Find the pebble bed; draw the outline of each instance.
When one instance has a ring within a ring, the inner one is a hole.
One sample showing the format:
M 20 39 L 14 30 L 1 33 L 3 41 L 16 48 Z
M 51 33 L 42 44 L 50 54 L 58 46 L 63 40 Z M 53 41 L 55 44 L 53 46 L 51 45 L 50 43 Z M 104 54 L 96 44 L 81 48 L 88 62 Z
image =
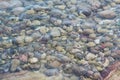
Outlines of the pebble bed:
M 44 77 L 48 77 L 60 75 L 59 77 L 54 80 L 102 80 L 108 76 L 103 74 L 110 74 L 104 72 L 108 66 L 112 65 L 115 61 L 120 61 L 120 0 L 0 0 L 0 73 L 13 73 L 22 71 L 26 70 L 33 71 L 39 71 Z M 51 80 L 50 78 L 46 80 Z

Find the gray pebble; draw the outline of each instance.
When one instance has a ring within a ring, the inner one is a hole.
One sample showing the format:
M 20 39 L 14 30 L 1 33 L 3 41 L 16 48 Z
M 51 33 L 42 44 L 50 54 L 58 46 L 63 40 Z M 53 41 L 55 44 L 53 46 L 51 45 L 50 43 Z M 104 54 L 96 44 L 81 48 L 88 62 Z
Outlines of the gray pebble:
M 58 75 L 59 72 L 58 69 L 49 69 L 45 71 L 45 74 L 48 76 L 53 76 Z
M 13 72 L 16 71 L 18 66 L 20 65 L 20 61 L 17 59 L 13 59 L 11 62 L 10 72 L 11 71 Z

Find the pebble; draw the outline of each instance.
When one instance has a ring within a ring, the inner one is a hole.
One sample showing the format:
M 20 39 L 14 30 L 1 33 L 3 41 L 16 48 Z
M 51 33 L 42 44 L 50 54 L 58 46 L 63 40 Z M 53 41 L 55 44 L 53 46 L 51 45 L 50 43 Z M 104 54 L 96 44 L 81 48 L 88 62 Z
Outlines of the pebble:
M 96 68 L 98 71 L 102 71 L 104 69 L 102 67 L 98 66 Z
M 1 57 L 3 59 L 7 59 L 7 55 L 6 54 L 2 54 Z
M 38 27 L 36 30 L 40 30 L 41 33 L 44 34 L 48 32 L 49 30 L 50 29 L 44 26 L 40 26 L 42 27 Z
M 37 31 L 31 35 L 33 38 L 33 39 L 37 39 L 37 38 L 41 37 L 41 36 L 40 32 L 37 32 Z
M 30 15 L 35 14 L 35 12 L 32 8 L 31 10 L 27 10 L 26 13 L 27 14 L 32 14 Z
M 94 34 L 89 34 L 89 37 L 93 39 L 97 38 L 96 37 L 96 34 L 92 33 Z
M 29 66 L 31 70 L 39 70 L 40 68 L 40 64 L 30 64 L 30 66 Z
M 2 43 L 3 47 L 9 48 L 10 47 L 13 45 L 11 39 L 10 41 L 6 40 L 5 39 Z
M 109 48 L 113 47 L 113 43 L 109 42 L 106 42 L 105 45 L 105 47 L 111 47 Z
M 88 42 L 87 45 L 89 47 L 94 47 L 96 44 L 93 42 Z
M 23 55 L 20 55 L 19 59 L 24 62 L 27 62 L 28 60 L 28 56 L 25 54 L 21 54 Z
M 87 9 L 86 9 L 81 12 L 87 17 L 89 17 L 91 14 L 91 10 Z
M 30 52 L 28 54 L 29 57 L 34 57 L 34 53 Z
M 71 76 L 70 79 L 67 80 L 78 80 L 80 79 L 76 76 Z
M 50 31 L 50 35 L 54 37 L 59 37 L 61 34 L 58 28 L 54 28 Z
M 33 40 L 33 38 L 29 36 L 25 36 L 25 42 L 28 43 L 32 42 Z
M 48 67 L 55 68 L 59 68 L 61 64 L 59 61 L 55 60 L 56 61 L 53 61 L 48 64 L 50 66 Z
M 108 31 L 105 29 L 99 28 L 97 29 L 98 33 L 106 33 Z
M 18 0 L 19 1 L 12 0 L 9 2 L 10 1 L 6 2 L 7 1 L 1 1 L 0 4 L 0 8 L 6 9 L 7 8 L 20 6 L 23 4 Z
M 82 58 L 83 60 L 84 55 L 80 53 L 76 53 L 75 56 L 77 58 L 81 60 Z
M 80 53 L 82 51 L 79 49 L 73 49 L 72 48 L 71 53 L 75 54 L 76 53 Z
M 85 69 L 82 67 L 76 66 L 78 65 L 73 65 L 72 69 L 73 73 L 77 76 L 79 76 L 83 73 Z
M 100 79 L 101 76 L 100 73 L 96 72 L 95 74 L 94 72 L 94 79 Z
M 116 17 L 116 13 L 112 10 L 105 10 L 97 13 L 103 18 L 108 19 L 115 18 Z
M 13 59 L 11 62 L 10 72 L 11 70 L 13 72 L 17 70 L 17 66 L 18 68 L 20 64 L 20 61 L 17 59 Z
M 29 62 L 33 64 L 33 63 L 37 63 L 39 61 L 38 58 L 34 57 L 32 58 L 31 59 L 30 57 Z
M 86 56 L 87 61 L 88 60 L 92 60 L 96 58 L 97 56 L 91 53 L 88 53 Z
M 100 39 L 96 39 L 93 41 L 97 44 L 100 44 Z
M 57 5 L 59 6 L 54 6 L 59 9 L 63 10 L 67 7 L 64 5 Z
M 56 59 L 62 63 L 63 62 L 69 62 L 70 60 L 70 58 L 69 57 L 62 54 L 56 54 L 55 56 L 58 58 Z
M 11 7 L 9 6 L 11 5 L 7 2 L 3 1 L 1 2 L 0 3 L 0 8 L 4 8 L 3 9 Z
M 23 5 L 21 1 L 19 0 L 10 0 L 10 4 L 9 2 L 10 6 L 11 7 L 21 7 Z
M 94 30 L 92 29 L 86 29 L 85 28 L 84 33 L 90 34 L 94 33 Z
M 34 58 L 35 57 L 39 59 L 41 59 L 41 55 L 43 55 L 39 52 L 35 52 L 34 54 Z
M 17 7 L 15 8 L 11 11 L 15 14 L 13 15 L 18 15 L 25 11 L 25 8 L 23 7 Z
M 55 25 L 60 25 L 62 22 L 62 20 L 55 18 L 51 17 L 53 18 L 50 18 L 51 23 Z
M 45 75 L 49 76 L 53 76 L 58 75 L 59 72 L 58 69 L 49 69 L 44 72 L 45 74 Z
M 69 74 L 73 73 L 72 72 L 72 64 L 65 64 L 67 65 L 63 65 L 63 67 L 64 73 Z
M 47 55 L 48 54 L 45 53 L 41 54 L 41 59 L 45 59 Z
M 39 20 L 33 20 L 31 25 L 33 26 L 37 26 L 41 24 Z
M 120 1 L 118 0 L 114 0 L 115 3 L 120 4 Z
M 16 39 L 17 43 L 22 44 L 24 43 L 24 37 L 26 36 L 20 36 L 16 37 Z
M 34 9 L 37 11 L 48 10 L 50 10 L 50 8 L 46 6 L 34 5 Z
M 32 44 L 32 46 L 33 46 L 35 51 L 38 51 L 40 48 L 40 44 L 39 44 L 35 42 L 35 43 Z
M 70 26 L 65 29 L 69 32 L 71 32 L 73 30 L 73 26 Z
M 61 16 L 63 14 L 61 10 L 57 9 L 53 9 L 52 11 L 51 9 L 51 16 L 58 17 L 56 16 Z
M 104 67 L 107 67 L 110 63 L 108 59 L 106 58 L 104 63 L 103 64 Z
M 56 50 L 60 52 L 64 51 L 64 48 L 60 46 L 58 46 L 57 45 Z

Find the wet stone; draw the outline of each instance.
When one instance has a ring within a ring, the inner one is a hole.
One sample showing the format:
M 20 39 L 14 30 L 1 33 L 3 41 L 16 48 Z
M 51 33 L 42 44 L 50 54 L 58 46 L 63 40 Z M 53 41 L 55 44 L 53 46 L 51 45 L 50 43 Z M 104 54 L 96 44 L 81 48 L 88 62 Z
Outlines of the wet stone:
M 36 58 L 41 59 L 41 56 L 42 54 L 38 52 L 35 52 L 34 55 Z
M 20 65 L 20 61 L 17 59 L 13 59 L 11 62 L 11 66 L 10 71 L 12 72 L 16 71 L 18 66 Z
M 55 37 L 59 37 L 61 34 L 58 28 L 54 28 L 52 29 L 50 35 L 51 33 L 51 36 Z
M 94 42 L 90 42 L 86 44 L 88 45 L 86 46 L 90 47 L 94 47 L 96 44 Z
M 96 58 L 97 56 L 91 53 L 88 53 L 86 57 L 87 60 L 92 60 Z
M 31 70 L 39 70 L 40 68 L 40 64 L 30 64 L 30 66 L 29 66 Z
M 25 9 L 24 7 L 18 7 L 16 8 L 15 8 L 11 11 L 16 15 L 18 15 L 22 13 Z
M 29 43 L 33 41 L 33 38 L 29 36 L 26 36 L 25 38 L 25 42 Z
M 58 69 L 49 69 L 44 72 L 47 76 L 53 76 L 58 75 L 59 72 Z
M 61 16 L 63 14 L 61 10 L 57 9 L 53 9 L 51 12 L 51 15 L 57 17 L 57 16 Z
M 51 61 L 53 62 L 48 62 L 50 63 L 46 64 L 47 67 L 52 68 L 59 68 L 61 64 L 59 61 Z
M 87 10 L 83 10 L 82 12 L 85 16 L 89 17 L 91 15 L 91 11 L 86 9 Z
M 6 8 L 10 7 L 10 4 L 7 2 L 1 2 L 0 5 L 1 8 Z
M 1 57 L 3 59 L 7 59 L 7 54 L 2 54 Z
M 110 10 L 105 10 L 98 13 L 102 18 L 112 19 L 110 18 L 115 18 L 116 17 L 116 13 L 114 11 Z
M 31 63 L 37 63 L 38 62 L 38 58 L 34 57 L 32 58 L 30 58 L 29 61 Z

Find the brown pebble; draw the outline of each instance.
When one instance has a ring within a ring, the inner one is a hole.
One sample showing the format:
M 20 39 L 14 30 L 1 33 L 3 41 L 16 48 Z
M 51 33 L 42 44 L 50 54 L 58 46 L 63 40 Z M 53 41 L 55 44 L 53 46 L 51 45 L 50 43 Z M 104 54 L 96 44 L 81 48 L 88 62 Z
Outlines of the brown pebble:
M 112 10 L 105 10 L 97 13 L 103 18 L 106 18 L 110 19 L 111 18 L 115 18 L 116 17 L 116 13 Z

